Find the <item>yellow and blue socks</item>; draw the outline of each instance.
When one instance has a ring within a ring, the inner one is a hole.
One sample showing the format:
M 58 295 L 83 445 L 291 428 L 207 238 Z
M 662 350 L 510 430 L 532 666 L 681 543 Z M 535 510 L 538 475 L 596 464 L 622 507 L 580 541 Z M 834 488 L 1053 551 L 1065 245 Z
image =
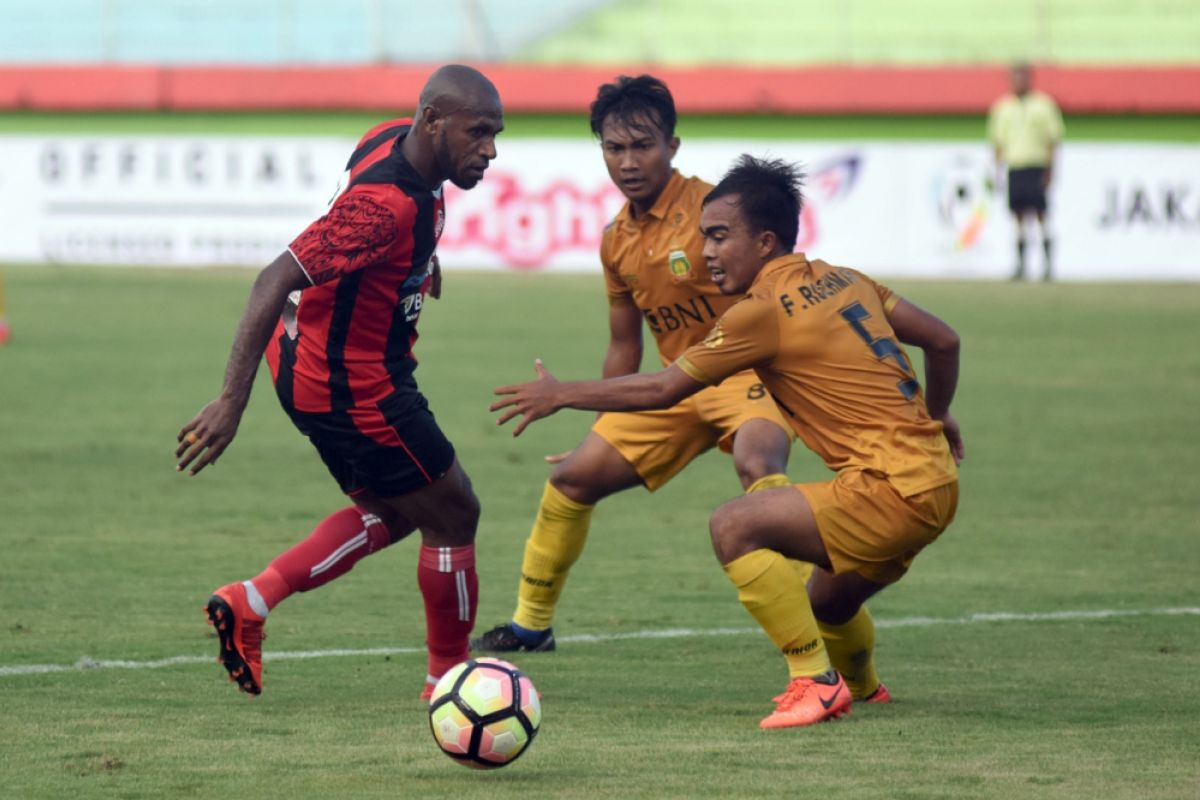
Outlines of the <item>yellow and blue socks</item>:
M 525 548 L 518 594 L 518 601 L 511 625 L 514 632 L 528 645 L 535 645 L 543 639 L 550 628 L 562 589 L 570 569 L 582 552 L 588 534 L 593 506 L 578 503 L 567 497 L 547 481 L 541 503 Z

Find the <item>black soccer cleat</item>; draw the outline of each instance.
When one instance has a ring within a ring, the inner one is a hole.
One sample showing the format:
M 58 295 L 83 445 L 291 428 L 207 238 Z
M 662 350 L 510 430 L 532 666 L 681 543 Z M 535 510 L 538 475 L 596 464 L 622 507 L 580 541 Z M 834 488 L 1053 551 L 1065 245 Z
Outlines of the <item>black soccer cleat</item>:
M 552 629 L 547 629 L 539 641 L 532 645 L 526 643 L 512 628 L 510 623 L 503 623 L 487 631 L 479 637 L 470 641 L 470 648 L 477 651 L 501 653 L 522 652 L 553 652 L 556 648 L 556 644 Z

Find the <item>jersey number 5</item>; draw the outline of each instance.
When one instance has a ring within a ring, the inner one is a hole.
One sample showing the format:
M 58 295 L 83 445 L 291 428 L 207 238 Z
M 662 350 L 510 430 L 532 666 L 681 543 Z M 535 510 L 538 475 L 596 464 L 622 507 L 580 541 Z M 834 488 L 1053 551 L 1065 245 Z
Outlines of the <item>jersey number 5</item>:
M 856 302 L 840 310 L 841 316 L 845 319 L 868 346 L 877 359 L 882 361 L 892 357 L 908 377 L 898 382 L 897 387 L 905 399 L 912 399 L 920 390 L 919 384 L 914 375 L 912 367 L 896 340 L 891 337 L 874 337 L 865 325 L 865 320 L 870 319 L 871 315 L 860 303 Z

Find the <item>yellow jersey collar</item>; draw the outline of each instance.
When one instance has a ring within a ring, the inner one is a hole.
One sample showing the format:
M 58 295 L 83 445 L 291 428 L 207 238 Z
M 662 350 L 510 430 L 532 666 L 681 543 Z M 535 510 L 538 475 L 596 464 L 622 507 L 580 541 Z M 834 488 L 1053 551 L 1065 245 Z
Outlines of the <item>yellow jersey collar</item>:
M 751 285 L 751 290 L 767 276 L 797 267 L 810 268 L 810 263 L 804 253 L 792 253 L 776 258 L 765 264 L 756 276 Z

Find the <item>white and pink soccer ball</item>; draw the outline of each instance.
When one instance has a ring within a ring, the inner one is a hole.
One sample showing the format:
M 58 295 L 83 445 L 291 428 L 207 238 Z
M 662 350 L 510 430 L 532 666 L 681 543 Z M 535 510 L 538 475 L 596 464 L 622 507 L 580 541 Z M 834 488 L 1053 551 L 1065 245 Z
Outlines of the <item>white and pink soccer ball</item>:
M 493 769 L 512 763 L 526 750 L 539 730 L 541 719 L 540 699 L 529 678 L 511 663 L 496 658 L 477 658 L 458 664 L 445 673 L 434 688 L 430 701 L 429 718 L 433 737 L 444 753 L 461 764 L 478 769 Z

